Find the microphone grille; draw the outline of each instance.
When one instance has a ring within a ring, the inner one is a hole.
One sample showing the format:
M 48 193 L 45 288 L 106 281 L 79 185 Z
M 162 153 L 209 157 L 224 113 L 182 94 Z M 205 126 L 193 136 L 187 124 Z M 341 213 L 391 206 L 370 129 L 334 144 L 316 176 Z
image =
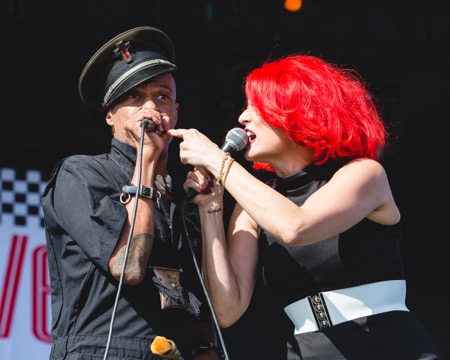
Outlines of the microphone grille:
M 227 135 L 226 136 L 225 141 L 229 143 L 232 143 L 235 150 L 235 151 L 239 151 L 245 148 L 248 142 L 248 137 L 245 131 L 241 128 L 236 127 L 228 131 Z

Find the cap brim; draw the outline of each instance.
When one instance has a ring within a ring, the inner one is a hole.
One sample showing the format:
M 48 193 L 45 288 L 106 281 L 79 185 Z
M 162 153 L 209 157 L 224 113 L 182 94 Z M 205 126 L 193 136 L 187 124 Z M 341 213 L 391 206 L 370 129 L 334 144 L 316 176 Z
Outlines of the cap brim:
M 140 47 L 147 47 L 161 54 L 162 58 L 173 64 L 170 67 L 166 64 L 158 64 L 142 71 L 142 74 L 135 74 L 125 81 L 125 85 L 124 89 L 127 91 L 138 84 L 160 74 L 175 70 L 174 60 L 175 56 L 175 50 L 172 42 L 166 34 L 157 28 L 146 26 L 142 26 L 126 31 L 111 39 L 98 50 L 90 59 L 85 66 L 80 76 L 78 87 L 80 96 L 84 103 L 93 109 L 103 111 L 105 108 L 103 104 L 105 89 L 105 81 L 114 64 L 113 52 L 116 47 L 118 42 L 123 41 L 129 42 L 132 44 L 139 44 Z M 111 103 L 110 101 L 106 106 Z

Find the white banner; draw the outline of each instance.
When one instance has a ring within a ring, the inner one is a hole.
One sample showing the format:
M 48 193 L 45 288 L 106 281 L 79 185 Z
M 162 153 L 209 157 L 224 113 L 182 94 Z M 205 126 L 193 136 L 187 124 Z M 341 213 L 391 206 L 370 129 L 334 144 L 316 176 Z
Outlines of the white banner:
M 47 179 L 42 179 L 40 171 L 30 170 L 22 173 L 10 168 L 0 168 L 0 204 L 1 208 L 0 219 L 0 360 L 22 360 L 26 359 L 41 360 L 48 360 L 51 346 L 51 335 L 50 288 L 47 263 L 47 255 L 42 213 L 40 202 Z

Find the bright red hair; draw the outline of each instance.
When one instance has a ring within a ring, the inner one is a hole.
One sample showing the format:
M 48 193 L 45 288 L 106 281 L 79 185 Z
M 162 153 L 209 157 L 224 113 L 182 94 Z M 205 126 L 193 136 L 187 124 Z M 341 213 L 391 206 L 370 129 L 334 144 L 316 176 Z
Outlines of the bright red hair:
M 308 55 L 291 55 L 271 62 L 265 62 L 262 66 L 251 71 L 246 78 L 244 90 L 247 99 L 265 122 L 273 127 L 283 129 L 289 138 L 303 146 L 314 150 L 316 164 L 320 165 L 331 159 L 351 159 L 363 157 L 378 159 L 381 151 L 386 144 L 388 134 L 370 94 L 356 72 L 339 68 L 316 57 Z M 275 171 L 269 164 L 254 163 L 254 168 Z

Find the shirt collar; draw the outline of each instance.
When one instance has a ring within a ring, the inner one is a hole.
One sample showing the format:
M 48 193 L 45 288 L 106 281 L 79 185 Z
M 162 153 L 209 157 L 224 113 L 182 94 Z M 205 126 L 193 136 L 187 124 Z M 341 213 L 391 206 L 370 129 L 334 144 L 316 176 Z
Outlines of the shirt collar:
M 114 162 L 116 162 L 127 175 L 130 180 L 133 174 L 137 158 L 137 154 L 135 148 L 127 144 L 121 142 L 114 137 L 111 142 L 111 147 L 110 156 Z

